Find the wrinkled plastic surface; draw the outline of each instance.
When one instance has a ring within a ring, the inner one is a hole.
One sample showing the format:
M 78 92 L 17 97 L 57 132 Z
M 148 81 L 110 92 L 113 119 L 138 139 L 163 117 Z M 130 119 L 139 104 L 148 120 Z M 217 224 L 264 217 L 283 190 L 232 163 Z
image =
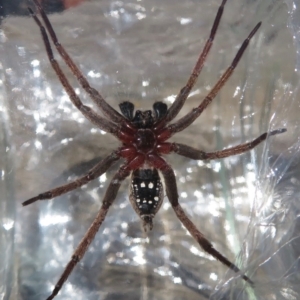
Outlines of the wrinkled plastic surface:
M 263 25 L 251 43 L 232 77 L 211 105 L 192 126 L 172 139 L 206 151 L 213 151 L 248 141 L 270 129 L 286 127 L 289 132 L 271 138 L 253 151 L 243 155 L 209 162 L 194 161 L 173 155 L 166 157 L 176 172 L 181 204 L 196 225 L 223 254 L 238 265 L 256 284 L 254 290 L 237 275 L 202 251 L 176 218 L 166 198 L 160 211 L 155 218 L 153 231 L 146 236 L 128 200 L 128 180 L 123 184 L 117 198 L 93 243 L 60 292 L 57 299 L 299 299 L 299 174 L 299 94 L 298 90 L 299 42 L 298 1 L 253 1 L 229 0 L 214 45 L 194 90 L 183 109 L 181 115 L 198 105 L 225 69 L 231 62 L 239 46 L 259 20 Z M 4 106 L 9 115 L 6 124 L 9 141 L 14 147 L 8 152 L 13 158 L 9 170 L 15 174 L 14 197 L 1 192 L 1 204 L 16 202 L 18 214 L 16 220 L 15 252 L 6 250 L 14 246 L 12 234 L 8 243 L 0 241 L 10 263 L 2 265 L 3 275 L 1 290 L 3 299 L 46 299 L 100 207 L 103 194 L 118 165 L 87 186 L 51 201 L 39 202 L 22 209 L 21 202 L 48 189 L 75 179 L 118 146 L 118 142 L 112 137 L 94 128 L 72 105 L 49 64 L 39 30 L 30 17 L 11 17 L 4 21 L 1 31 L 1 53 Z M 221 1 L 90 1 L 50 18 L 61 42 L 94 87 L 98 89 L 108 102 L 117 109 L 120 101 L 131 100 L 138 109 L 150 109 L 155 101 L 163 100 L 169 105 L 186 81 L 209 34 L 212 23 Z M 57 54 L 56 56 L 83 102 L 93 105 Z M 14 280 L 7 280 L 14 267 L 15 273 Z

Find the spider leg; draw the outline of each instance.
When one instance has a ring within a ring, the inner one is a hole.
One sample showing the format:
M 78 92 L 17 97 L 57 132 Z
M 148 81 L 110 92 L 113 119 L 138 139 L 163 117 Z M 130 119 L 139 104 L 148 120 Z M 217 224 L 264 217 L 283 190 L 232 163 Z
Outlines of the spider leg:
M 67 265 L 58 281 L 55 286 L 53 290 L 51 295 L 46 299 L 49 300 L 53 299 L 58 293 L 78 262 L 81 260 L 94 238 L 105 218 L 109 208 L 115 199 L 118 191 L 123 180 L 130 174 L 130 170 L 126 164 L 120 168 L 111 181 L 107 190 L 104 197 L 102 205 L 97 215 L 92 224 L 86 233 L 78 246 L 74 252 L 71 259 Z
M 205 160 L 218 159 L 227 157 L 240 154 L 249 151 L 268 138 L 268 137 L 286 132 L 288 130 L 284 129 L 279 129 L 264 133 L 257 138 L 250 142 L 232 147 L 219 151 L 208 153 L 191 147 L 183 144 L 178 143 L 174 143 L 170 144 L 172 151 L 182 156 L 197 160 Z
M 213 100 L 217 94 L 227 81 L 233 72 L 235 68 L 240 60 L 250 41 L 261 25 L 261 22 L 259 22 L 250 33 L 248 37 L 244 41 L 237 53 L 231 64 L 210 92 L 204 99 L 200 105 L 188 113 L 183 117 L 176 122 L 172 124 L 168 125 L 166 130 L 169 131 L 169 135 L 171 136 L 175 133 L 183 130 L 187 127 L 194 122 Z
M 186 84 L 180 91 L 175 100 L 168 110 L 167 114 L 159 125 L 160 127 L 164 125 L 174 119 L 178 114 L 184 104 L 192 89 L 197 80 L 200 73 L 202 69 L 207 56 L 213 44 L 214 39 L 223 13 L 225 4 L 226 4 L 227 0 L 223 0 L 219 8 L 216 16 L 211 30 L 210 35 L 204 47 L 188 80 Z
M 42 26 L 40 21 L 29 7 L 28 10 L 36 23 L 40 28 L 41 33 L 43 38 L 46 50 L 49 60 L 52 66 L 69 97 L 72 102 L 81 113 L 89 120 L 95 125 L 102 130 L 110 133 L 116 136 L 118 136 L 119 127 L 117 125 L 102 117 L 91 109 L 90 107 L 83 104 L 80 99 L 76 94 L 74 90 L 70 84 L 68 80 L 62 71 L 57 61 L 55 60 L 47 34 L 44 27 Z
M 94 166 L 86 175 L 81 177 L 74 181 L 69 183 L 53 189 L 40 194 L 39 195 L 29 199 L 22 203 L 23 206 L 26 206 L 30 204 L 39 200 L 49 200 L 73 190 L 86 184 L 96 178 L 100 176 L 108 170 L 113 163 L 117 161 L 120 157 L 116 151 L 107 157 Z
M 221 262 L 236 273 L 240 273 L 242 278 L 253 286 L 254 282 L 247 276 L 243 274 L 241 270 L 213 247 L 213 246 L 196 227 L 193 223 L 187 216 L 180 205 L 180 204 L 175 205 L 172 202 L 172 206 L 178 218 L 202 248 L 205 251 Z
M 167 196 L 178 218 L 184 226 L 194 238 L 203 249 L 205 251 L 221 262 L 236 273 L 242 273 L 240 269 L 236 265 L 231 262 L 213 247 L 213 246 L 196 227 L 193 223 L 187 216 L 180 205 L 178 201 L 179 198 L 178 193 L 175 175 L 171 167 L 166 163 L 164 159 L 156 155 L 152 155 L 149 160 L 154 167 L 160 170 L 164 178 Z M 242 278 L 246 281 L 252 285 L 254 284 L 252 280 L 245 275 L 241 274 Z
M 37 0 L 33 0 L 34 3 L 41 15 L 46 27 L 55 46 L 58 52 L 65 62 L 69 67 L 75 76 L 82 87 L 90 96 L 94 102 L 109 119 L 115 122 L 121 122 L 126 119 L 118 112 L 111 107 L 104 99 L 97 90 L 91 87 L 86 79 L 82 73 L 65 50 L 58 40 L 54 30 L 46 14 L 40 4 Z M 48 43 L 50 42 L 45 40 L 48 39 L 47 35 L 43 35 L 44 43 Z M 38 25 L 42 32 L 42 25 L 39 21 Z

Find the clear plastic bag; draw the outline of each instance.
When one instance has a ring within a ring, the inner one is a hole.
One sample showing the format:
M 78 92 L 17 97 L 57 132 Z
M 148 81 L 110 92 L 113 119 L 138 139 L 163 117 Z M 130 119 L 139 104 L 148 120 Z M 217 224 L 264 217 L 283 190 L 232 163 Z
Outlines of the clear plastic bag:
M 298 65 L 298 1 L 269 0 L 253 1 L 230 0 L 227 4 L 213 47 L 197 83 L 180 116 L 199 104 L 231 62 L 238 48 L 259 20 L 263 23 L 231 78 L 211 105 L 194 124 L 172 139 L 206 151 L 213 151 L 246 142 L 271 129 L 286 127 L 288 132 L 269 139 L 254 150 L 244 155 L 208 162 L 194 161 L 173 155 L 166 157 L 176 172 L 181 204 L 196 225 L 223 254 L 238 265 L 256 284 L 253 290 L 242 279 L 203 251 L 180 224 L 166 198 L 160 211 L 155 218 L 153 231 L 146 235 L 128 200 L 128 180 L 123 184 L 116 200 L 89 250 L 55 299 L 299 299 L 299 254 L 298 221 L 299 210 L 298 188 L 299 118 Z M 7 243 L 2 235 L 0 252 L 6 251 L 2 285 L 3 299 L 46 299 L 100 207 L 103 194 L 117 166 L 85 187 L 50 201 L 38 202 L 22 209 L 22 201 L 83 174 L 98 160 L 103 158 L 119 145 L 113 137 L 97 130 L 75 109 L 63 90 L 48 61 L 40 33 L 34 21 L 28 17 L 10 17 L 4 20 L 1 33 L 1 48 L 4 108 L 7 117 L 4 126 L 8 143 L 12 145 L 5 153 L 14 159 L 3 161 L 4 179 L 8 185 L 3 186 L 1 205 L 12 205 L 16 200 L 17 216 L 15 220 L 13 209 L 2 215 L 2 222 L 9 215 L 12 221 Z M 49 16 L 61 42 L 91 83 L 113 107 L 126 100 L 132 101 L 138 109 L 150 109 L 155 101 L 164 100 L 168 105 L 185 83 L 209 34 L 216 13 L 221 1 L 156 1 L 89 1 L 73 9 Z M 55 54 L 72 84 L 84 103 L 93 105 L 57 54 Z M 12 270 L 16 270 L 14 280 L 8 280 Z

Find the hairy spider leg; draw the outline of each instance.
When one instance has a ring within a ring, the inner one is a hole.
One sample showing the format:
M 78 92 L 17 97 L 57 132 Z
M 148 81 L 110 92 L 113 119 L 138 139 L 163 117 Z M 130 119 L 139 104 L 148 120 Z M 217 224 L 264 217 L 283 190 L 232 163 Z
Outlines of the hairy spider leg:
M 213 246 L 205 237 L 196 227 L 192 221 L 186 215 L 178 201 L 179 198 L 175 175 L 172 169 L 165 160 L 157 155 L 152 155 L 150 162 L 152 166 L 160 170 L 164 178 L 166 193 L 171 205 L 174 210 L 176 215 L 180 221 L 198 243 L 202 249 L 211 255 L 232 270 L 236 273 L 241 273 L 241 277 L 246 281 L 252 285 L 254 285 L 253 281 L 248 277 L 242 273 L 240 269 L 214 248 Z
M 63 46 L 59 43 L 54 30 L 46 14 L 42 8 L 40 3 L 36 0 L 33 0 L 34 3 L 41 15 L 43 20 L 53 42 L 58 52 L 69 67 L 79 82 L 82 87 L 90 96 L 94 102 L 103 113 L 107 117 L 111 120 L 115 122 L 122 122 L 126 119 L 122 115 L 109 105 L 100 94 L 98 91 L 91 87 L 86 79 L 82 73 L 65 50 Z M 43 34 L 44 43 L 47 44 L 48 37 Z M 42 24 L 39 22 L 37 22 L 38 26 L 40 27 L 41 31 L 44 31 Z M 29 10 L 32 15 L 34 14 Z
M 227 0 L 223 0 L 219 8 L 216 16 L 211 30 L 210 35 L 204 47 L 188 80 L 186 84 L 180 91 L 175 100 L 168 110 L 167 114 L 163 120 L 159 121 L 156 128 L 161 128 L 165 126 L 169 122 L 173 120 L 178 114 L 184 104 L 196 82 L 211 48 L 223 13 L 225 4 L 226 4 Z
M 129 176 L 131 169 L 128 164 L 122 166 L 119 170 L 114 176 L 111 181 L 104 196 L 102 205 L 99 211 L 92 224 L 76 249 L 73 254 L 71 259 L 64 270 L 61 276 L 57 282 L 51 294 L 46 300 L 50 300 L 54 298 L 58 293 L 74 268 L 84 255 L 106 217 L 107 213 L 109 209 L 116 197 L 121 184 L 125 178 Z
M 89 120 L 95 125 L 102 130 L 110 133 L 116 136 L 119 129 L 117 125 L 110 121 L 102 117 L 94 111 L 90 107 L 83 104 L 80 99 L 77 95 L 64 74 L 61 69 L 57 61 L 55 60 L 45 29 L 41 24 L 39 20 L 30 8 L 28 8 L 31 15 L 39 27 L 43 38 L 47 54 L 50 62 L 58 77 L 69 97 L 72 102 L 79 111 Z
M 179 155 L 192 159 L 197 160 L 207 160 L 224 158 L 244 153 L 249 151 L 256 147 L 259 144 L 271 136 L 283 133 L 287 131 L 287 129 L 283 128 L 282 129 L 278 129 L 268 132 L 264 133 L 257 138 L 249 142 L 225 149 L 219 151 L 213 152 L 208 153 L 181 143 L 163 143 L 158 145 L 157 150 L 160 154 L 168 154 L 174 152 Z
M 34 197 L 29 199 L 22 203 L 23 206 L 26 206 L 37 201 L 42 200 L 49 200 L 64 194 L 78 188 L 99 177 L 107 171 L 114 163 L 120 159 L 120 155 L 119 155 L 118 151 L 115 151 L 95 165 L 93 168 L 89 170 L 87 174 L 79 178 L 74 181 L 58 187 L 42 193 Z
M 248 37 L 244 41 L 237 53 L 231 64 L 212 89 L 199 106 L 193 109 L 183 117 L 174 123 L 169 125 L 164 129 L 159 128 L 156 130 L 159 134 L 161 136 L 161 140 L 170 138 L 174 134 L 183 130 L 193 123 L 207 107 L 210 104 L 217 94 L 227 81 L 233 72 L 235 68 L 240 60 L 250 41 L 261 25 L 261 22 L 259 22 L 250 33 Z

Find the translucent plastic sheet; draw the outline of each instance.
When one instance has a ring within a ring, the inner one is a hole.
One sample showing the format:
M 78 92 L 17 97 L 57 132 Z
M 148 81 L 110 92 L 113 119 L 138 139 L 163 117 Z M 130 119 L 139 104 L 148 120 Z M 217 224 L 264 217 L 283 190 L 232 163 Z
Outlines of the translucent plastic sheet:
M 223 254 L 238 265 L 256 284 L 253 290 L 238 276 L 202 251 L 176 218 L 166 197 L 162 208 L 155 218 L 153 231 L 146 235 L 142 232 L 141 225 L 128 200 L 128 180 L 123 184 L 115 202 L 89 250 L 55 299 L 299 299 L 299 180 L 299 94 L 298 90 L 299 46 L 299 1 L 268 0 L 254 1 L 229 0 L 212 50 L 194 90 L 183 109 L 181 115 L 197 105 L 231 62 L 239 46 L 259 20 L 263 25 L 251 43 L 234 74 L 215 100 L 194 124 L 172 139 L 206 151 L 213 151 L 251 140 L 267 130 L 286 127 L 288 132 L 270 139 L 248 154 L 209 162 L 197 162 L 174 155 L 167 157 L 176 172 L 181 204 L 196 225 Z M 3 126 L 1 140 L 1 256 L 1 299 L 46 299 L 100 207 L 103 194 L 118 165 L 87 186 L 51 201 L 39 202 L 25 208 L 21 208 L 21 202 L 41 192 L 76 178 L 119 145 L 114 138 L 97 130 L 74 108 L 63 90 L 48 61 L 39 31 L 30 17 L 11 17 L 3 21 L 0 38 L 1 76 L 1 121 Z M 108 102 L 116 108 L 121 101 L 131 100 L 138 109 L 150 109 L 155 101 L 163 100 L 169 105 L 186 81 L 209 34 L 220 0 L 184 1 L 88 1 L 81 6 L 50 17 L 60 40 L 94 87 L 98 89 Z M 64 70 L 83 102 L 93 105 L 59 57 Z M 12 208 L 15 202 L 17 210 L 17 219 Z

